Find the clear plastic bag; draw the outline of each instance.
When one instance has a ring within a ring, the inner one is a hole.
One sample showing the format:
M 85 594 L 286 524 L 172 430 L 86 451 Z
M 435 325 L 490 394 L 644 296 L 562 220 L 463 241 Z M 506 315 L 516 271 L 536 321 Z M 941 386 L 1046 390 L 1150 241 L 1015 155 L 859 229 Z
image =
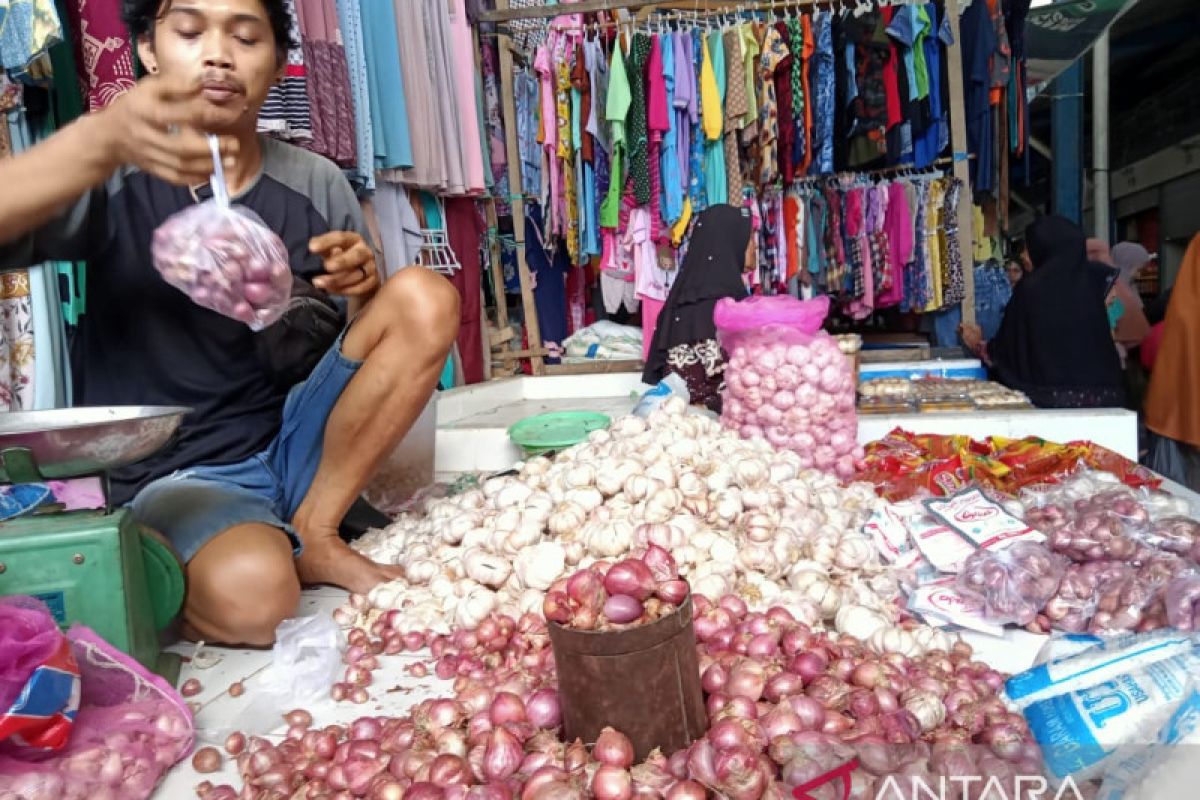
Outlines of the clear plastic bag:
M 965 561 L 956 583 L 960 590 L 982 601 L 986 618 L 994 622 L 1027 625 L 1035 620 L 1038 613 L 1058 589 L 1066 568 L 1066 560 L 1041 544 L 1032 542 L 1018 542 L 1002 550 L 979 550 Z
M 197 304 L 247 324 L 255 331 L 262 330 L 282 317 L 290 301 L 293 281 L 288 251 L 279 237 L 251 209 L 231 205 L 215 139 L 210 137 L 213 153 L 214 172 L 212 180 L 213 199 L 187 208 L 173 215 L 155 230 L 151 245 L 153 265 L 168 283 L 186 294 Z
M 1164 591 L 1164 600 L 1168 622 L 1172 627 L 1188 631 L 1193 631 L 1200 627 L 1200 574 L 1190 570 L 1175 577 L 1167 585 Z
M 24 800 L 92 800 L 101 796 L 113 800 L 147 800 L 166 771 L 189 753 L 195 740 L 191 716 L 183 701 L 169 684 L 105 642 L 88 628 L 77 624 L 66 634 L 81 672 L 80 706 L 67 747 L 51 754 L 9 747 L 0 753 L 0 788 Z
M 219 743 L 235 730 L 254 735 L 263 735 L 283 725 L 283 715 L 290 710 L 312 704 L 328 697 L 330 686 L 336 682 L 343 665 L 344 638 L 340 629 L 329 615 L 318 615 L 284 620 L 278 627 L 270 665 L 257 676 L 246 694 L 252 699 L 227 729 L 206 727 L 197 732 L 204 741 Z

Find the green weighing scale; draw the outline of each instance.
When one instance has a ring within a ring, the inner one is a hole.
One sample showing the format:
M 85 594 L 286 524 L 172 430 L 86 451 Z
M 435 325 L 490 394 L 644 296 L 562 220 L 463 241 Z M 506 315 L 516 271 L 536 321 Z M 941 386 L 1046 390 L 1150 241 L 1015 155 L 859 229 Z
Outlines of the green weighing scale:
M 63 629 L 75 622 L 83 623 L 114 646 L 173 683 L 178 679 L 180 657 L 161 651 L 160 635 L 177 615 L 184 598 L 184 568 L 172 549 L 155 533 L 139 528 L 126 508 L 113 510 L 109 505 L 107 471 L 148 458 L 168 442 L 189 409 L 170 407 L 101 407 L 0 414 L 0 484 L 54 483 L 51 497 L 31 513 L 0 523 L 0 595 L 31 595 L 45 602 Z M 68 506 L 59 498 L 76 497 Z

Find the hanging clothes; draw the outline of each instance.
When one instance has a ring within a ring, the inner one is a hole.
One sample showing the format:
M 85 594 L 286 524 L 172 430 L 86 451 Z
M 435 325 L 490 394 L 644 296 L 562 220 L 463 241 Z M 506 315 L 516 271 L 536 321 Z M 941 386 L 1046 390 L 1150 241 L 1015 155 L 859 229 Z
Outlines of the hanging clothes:
M 312 138 L 312 121 L 307 88 L 307 74 L 302 45 L 302 38 L 295 0 L 285 0 L 289 16 L 289 36 L 294 44 L 287 52 L 287 61 L 282 79 L 270 88 L 266 99 L 259 113 L 257 124 L 259 131 L 295 143 L 306 142 Z M 368 11 L 364 8 L 364 19 Z
M 742 49 L 741 28 L 735 27 L 724 30 L 723 41 L 725 53 L 726 77 L 724 131 L 724 157 L 728 198 L 735 204 L 741 204 L 745 189 L 741 168 L 741 157 L 739 143 L 740 131 L 744 124 L 744 119 L 749 107 L 748 99 L 746 94 L 745 61 Z
M 661 56 L 666 105 L 665 113 L 668 126 L 661 139 L 661 160 L 660 164 L 663 218 L 668 226 L 674 225 L 680 218 L 683 212 L 683 179 L 677 150 L 679 142 L 677 127 L 679 123 L 676 100 L 676 86 L 675 37 L 665 33 L 660 39 Z
M 350 174 L 352 180 L 368 189 L 373 189 L 375 185 L 375 171 L 374 130 L 371 113 L 370 94 L 371 88 L 363 27 L 361 5 L 355 0 L 336 0 L 338 21 L 346 62 L 351 95 L 355 156 L 355 162 Z
M 484 381 L 483 344 L 483 316 L 481 306 L 482 273 L 480 252 L 485 231 L 485 225 L 477 203 L 472 199 L 452 198 L 445 202 L 445 227 L 448 243 L 461 266 L 449 278 L 460 294 L 460 325 L 457 338 L 458 352 L 462 367 L 466 384 L 478 383 Z
M 647 94 L 646 75 L 651 46 L 650 37 L 643 33 L 634 33 L 628 64 L 628 73 L 630 88 L 630 103 L 628 116 L 626 121 L 629 153 L 629 174 L 636 200 L 640 206 L 650 202 L 652 187 L 649 175 L 649 136 L 647 116 Z
M 338 17 L 332 0 L 298 0 L 296 8 L 300 25 L 307 76 L 307 87 L 313 135 L 305 146 L 346 168 L 353 168 L 357 161 L 355 123 L 349 71 L 345 50 L 342 44 Z
M 970 184 L 974 193 L 990 193 L 994 187 L 995 141 L 993 130 L 993 117 L 990 100 L 992 78 L 990 60 L 997 44 L 995 31 L 986 2 L 974 2 L 962 14 L 960 28 L 963 67 L 964 115 L 967 130 L 968 148 L 976 157 L 969 162 Z
M 706 192 L 709 204 L 724 204 L 728 198 L 728 176 L 725 163 L 725 147 L 723 137 L 725 122 L 724 110 L 727 90 L 727 78 L 724 42 L 720 31 L 713 31 L 706 36 L 705 45 L 708 51 L 716 90 L 716 94 L 712 105 L 714 116 L 711 132 L 715 134 L 711 136 L 706 122 L 706 135 L 704 167 L 706 178 Z
M 408 119 L 408 107 L 396 34 L 397 21 L 393 4 L 389 2 L 359 3 L 361 11 L 364 53 L 368 78 L 368 104 L 371 117 L 372 146 L 374 167 L 385 170 L 406 169 L 413 165 L 413 152 Z M 289 51 L 289 72 L 291 68 L 292 55 Z M 285 89 L 289 80 L 286 76 L 283 82 Z

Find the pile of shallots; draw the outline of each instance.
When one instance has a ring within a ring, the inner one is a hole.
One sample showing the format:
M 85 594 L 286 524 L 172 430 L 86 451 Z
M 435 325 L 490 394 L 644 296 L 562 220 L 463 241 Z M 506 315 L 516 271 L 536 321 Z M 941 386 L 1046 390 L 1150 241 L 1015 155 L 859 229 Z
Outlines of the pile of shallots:
M 235 800 L 238 796 L 391 800 L 630 800 L 636 797 L 698 800 L 714 794 L 736 800 L 787 799 L 792 789 L 857 758 L 858 767 L 847 770 L 854 800 L 870 798 L 890 780 L 908 787 L 911 775 L 937 786 L 939 777 L 1040 775 L 1040 755 L 1020 714 L 1009 711 L 998 695 L 1004 676 L 971 659 L 968 646 L 939 640 L 922 655 L 878 654 L 852 636 L 819 633 L 780 606 L 753 613 L 738 596 L 726 595 L 717 603 L 693 596 L 701 674 L 710 721 L 706 735 L 678 753 L 655 752 L 635 766 L 628 738 L 607 728 L 595 743 L 565 742 L 559 734 L 561 715 L 545 622 L 532 613 L 516 619 L 491 614 L 476 629 L 426 637 L 440 675 L 453 679 L 453 697 L 422 702 L 403 718 L 364 717 L 347 726 L 313 727 L 306 711 L 289 713 L 287 735 L 280 743 L 233 734 L 225 749 L 235 759 L 245 787 L 200 785 L 201 800 Z M 386 625 L 396 614 L 374 610 L 366 614 L 372 641 L 406 635 Z M 821 800 L 842 797 L 841 787 L 833 783 L 812 793 Z
M 689 590 L 687 582 L 679 579 L 676 564 L 670 554 L 652 543 L 644 554 L 612 564 L 600 561 L 551 586 L 544 602 L 543 611 L 546 620 L 579 630 L 604 631 L 650 623 L 674 613 L 687 597 Z
M 837 340 L 822 332 L 815 334 L 808 343 L 789 343 L 768 331 L 758 337 L 742 336 L 731 350 L 725 373 L 726 385 L 723 395 L 722 422 L 746 438 L 764 438 L 775 447 L 796 451 L 802 467 L 837 473 L 840 478 L 849 479 L 855 474 L 855 462 L 863 457 L 863 450 L 857 443 L 856 389 L 852 363 L 842 352 Z
M 897 581 L 883 567 L 862 525 L 880 502 L 869 484 L 840 485 L 834 476 L 804 467 L 800 454 L 775 449 L 764 440 L 745 440 L 706 416 L 689 413 L 681 400 L 673 397 L 646 419 L 628 416 L 551 459 L 537 456 L 520 465 L 517 475 L 487 479 L 479 488 L 429 502 L 422 513 L 403 515 L 385 529 L 370 532 L 353 545 L 373 560 L 405 567 L 405 578 L 375 588 L 369 595 L 370 606 L 400 611 L 402 628 L 447 633 L 454 627 L 473 629 L 492 612 L 518 618 L 527 611 L 541 612 L 545 594 L 556 581 L 599 560 L 618 561 L 653 544 L 669 552 L 694 593 L 713 598 L 736 592 L 753 608 L 782 604 L 811 626 L 832 619 L 841 605 L 866 605 L 887 623 L 896 621 Z M 346 607 L 337 616 L 344 624 L 353 621 L 358 610 Z

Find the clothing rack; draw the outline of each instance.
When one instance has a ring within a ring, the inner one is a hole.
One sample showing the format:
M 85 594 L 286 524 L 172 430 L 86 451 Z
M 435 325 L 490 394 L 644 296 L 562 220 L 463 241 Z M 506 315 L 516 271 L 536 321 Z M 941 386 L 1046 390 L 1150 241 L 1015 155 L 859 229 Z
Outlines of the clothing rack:
M 477 19 L 482 22 L 499 23 L 530 20 L 548 20 L 561 15 L 623 10 L 635 12 L 633 26 L 642 26 L 657 12 L 679 12 L 678 19 L 685 20 L 694 15 L 735 14 L 745 11 L 778 11 L 803 8 L 822 9 L 877 7 L 879 0 L 716 0 L 581 0 L 568 4 L 556 4 L 511 9 L 510 0 L 496 0 L 496 10 L 479 12 Z M 504 358 L 529 357 L 533 375 L 607 373 L 613 367 L 602 364 L 546 365 L 540 354 L 544 353 L 532 290 L 532 281 L 524 253 L 525 206 L 518 187 L 522 186 L 513 80 L 513 44 L 510 32 L 501 29 L 497 34 L 500 63 L 501 106 L 504 120 L 509 182 L 518 270 L 527 335 L 527 350 L 505 353 Z M 958 0 L 942 0 L 953 43 L 946 47 L 948 82 L 951 156 L 935 161 L 935 166 L 953 165 L 953 174 L 964 185 L 965 201 L 958 204 L 958 232 L 960 251 L 965 254 L 973 253 L 973 218 L 970 188 Z M 975 324 L 975 298 L 974 269 L 965 268 L 962 322 Z M 881 174 L 903 170 L 902 166 L 876 171 Z M 621 21 L 614 27 L 627 27 L 629 23 Z M 610 29 L 614 23 L 603 23 Z

